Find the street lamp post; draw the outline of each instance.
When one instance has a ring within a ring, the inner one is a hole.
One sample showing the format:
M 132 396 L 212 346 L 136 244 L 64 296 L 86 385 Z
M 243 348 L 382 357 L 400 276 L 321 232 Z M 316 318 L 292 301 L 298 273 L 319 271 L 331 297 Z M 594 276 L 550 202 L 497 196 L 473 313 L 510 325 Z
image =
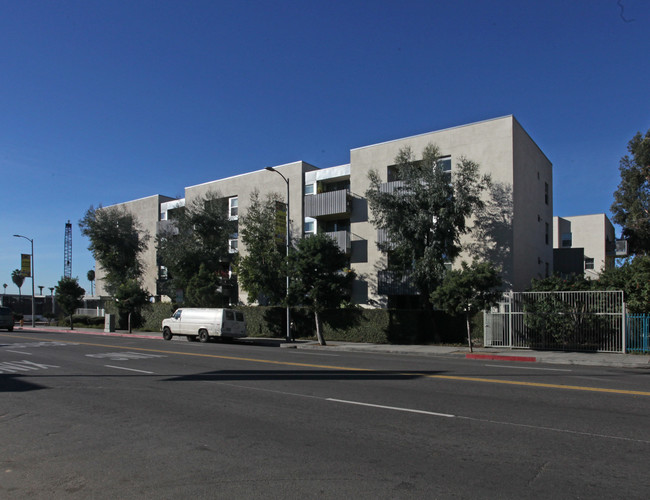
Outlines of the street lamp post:
M 15 234 L 14 237 L 23 238 L 31 242 L 31 269 L 32 291 L 32 295 L 31 299 L 32 309 L 31 320 L 32 328 L 36 327 L 35 326 L 35 294 L 34 290 L 35 288 L 34 284 L 35 280 L 34 271 L 34 244 L 33 240 L 25 236 Z
M 282 177 L 286 184 L 287 189 L 286 200 L 286 262 L 287 266 L 286 271 L 286 302 L 287 300 L 286 309 L 286 341 L 291 342 L 292 341 L 290 317 L 289 294 L 289 286 L 290 282 L 289 273 L 289 262 L 290 240 L 290 217 L 289 210 L 290 206 L 289 202 L 290 192 L 290 184 L 289 179 L 280 172 L 272 167 L 265 167 L 266 170 L 277 173 Z

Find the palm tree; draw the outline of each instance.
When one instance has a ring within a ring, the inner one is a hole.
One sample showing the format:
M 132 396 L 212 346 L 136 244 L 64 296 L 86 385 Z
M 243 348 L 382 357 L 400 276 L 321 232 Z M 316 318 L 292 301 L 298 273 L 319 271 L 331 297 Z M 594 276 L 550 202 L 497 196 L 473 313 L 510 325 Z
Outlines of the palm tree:
M 18 287 L 19 291 L 19 303 L 20 305 L 21 293 L 21 288 L 24 282 L 25 278 L 21 271 L 17 269 L 12 272 L 11 277 L 14 284 Z
M 93 283 L 95 279 L 95 271 L 93 270 L 89 270 L 87 274 L 87 279 L 89 280 L 91 287 L 90 292 L 91 290 L 91 296 L 93 296 Z

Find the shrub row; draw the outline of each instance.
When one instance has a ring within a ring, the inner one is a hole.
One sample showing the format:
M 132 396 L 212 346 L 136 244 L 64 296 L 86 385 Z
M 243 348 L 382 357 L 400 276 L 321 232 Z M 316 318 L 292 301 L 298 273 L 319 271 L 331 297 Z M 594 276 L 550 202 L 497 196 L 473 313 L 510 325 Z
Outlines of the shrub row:
M 321 315 L 325 340 L 387 344 L 422 344 L 445 343 L 464 343 L 466 338 L 466 326 L 463 318 L 451 316 L 439 311 L 403 310 L 349 308 L 327 310 Z M 256 337 L 272 337 L 283 338 L 286 334 L 286 309 L 279 307 L 248 306 L 236 308 L 243 311 L 246 318 L 248 335 Z M 291 308 L 294 338 L 313 338 L 316 334 L 313 313 L 303 308 Z
M 77 326 L 86 327 L 90 327 L 94 328 L 103 327 L 105 322 L 104 317 L 100 316 L 76 315 L 76 314 L 72 316 L 73 325 Z M 59 326 L 63 326 L 70 327 L 70 317 L 62 317 L 58 319 L 57 323 Z
M 411 344 L 466 343 L 466 326 L 464 318 L 451 316 L 440 311 L 347 308 L 325 310 L 321 316 L 325 340 L 383 344 Z M 245 313 L 248 337 L 260 337 L 284 338 L 286 334 L 286 309 L 281 307 L 249 306 L 235 307 Z M 173 303 L 158 303 L 149 304 L 142 310 L 143 329 L 147 331 L 160 332 L 162 320 L 171 316 L 176 307 Z M 291 317 L 294 338 L 314 338 L 316 334 L 313 314 L 307 308 L 291 308 Z M 472 319 L 472 338 L 482 337 L 482 313 Z

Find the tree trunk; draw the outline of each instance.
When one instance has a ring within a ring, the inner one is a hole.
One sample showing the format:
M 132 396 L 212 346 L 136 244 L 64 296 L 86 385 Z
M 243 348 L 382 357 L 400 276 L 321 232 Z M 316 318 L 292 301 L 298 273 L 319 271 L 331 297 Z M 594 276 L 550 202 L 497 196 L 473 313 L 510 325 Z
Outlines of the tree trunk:
M 70 328 L 71 330 L 75 329 L 73 327 L 73 316 L 71 313 L 70 318 Z
M 470 320 L 470 316 L 468 312 L 466 315 L 467 334 L 468 346 L 469 346 L 470 352 L 473 352 L 471 337 Z
M 128 315 L 128 320 L 127 318 L 128 326 L 128 333 L 132 333 L 131 324 L 131 312 L 129 312 Z
M 319 314 L 315 309 L 314 313 L 316 328 L 317 337 L 318 341 L 321 346 L 325 346 L 326 344 L 325 340 L 322 334 L 320 327 L 320 321 Z

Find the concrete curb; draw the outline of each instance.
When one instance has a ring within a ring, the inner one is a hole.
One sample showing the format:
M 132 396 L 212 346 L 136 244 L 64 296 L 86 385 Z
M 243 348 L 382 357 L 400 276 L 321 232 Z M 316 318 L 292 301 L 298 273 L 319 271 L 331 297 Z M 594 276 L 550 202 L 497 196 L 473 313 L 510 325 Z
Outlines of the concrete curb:
M 429 357 L 452 357 L 478 361 L 497 361 L 519 363 L 524 362 L 554 364 L 628 368 L 638 368 L 650 370 L 650 356 L 646 355 L 611 353 L 597 353 L 508 350 L 476 347 L 474 353 L 469 353 L 467 347 L 459 346 L 370 344 L 331 341 L 325 346 L 321 346 L 316 341 L 304 340 L 287 343 L 280 339 L 272 339 L 252 337 L 246 337 L 240 340 L 252 345 L 269 346 L 292 349 L 307 349 L 334 352 L 338 351 L 386 354 L 415 355 Z M 79 329 L 71 330 L 58 327 L 41 326 L 36 328 L 26 327 L 14 329 L 14 333 L 22 331 L 42 331 L 58 333 L 71 333 L 110 337 L 120 337 L 159 340 L 163 341 L 162 334 L 150 333 L 105 332 L 101 330 Z M 174 341 L 183 337 L 175 337 Z M 535 356 L 527 355 L 529 352 Z
M 467 353 L 465 357 L 468 359 L 478 359 L 493 360 L 504 361 L 527 362 L 537 362 L 537 357 L 523 356 L 496 355 L 488 354 L 483 354 Z

